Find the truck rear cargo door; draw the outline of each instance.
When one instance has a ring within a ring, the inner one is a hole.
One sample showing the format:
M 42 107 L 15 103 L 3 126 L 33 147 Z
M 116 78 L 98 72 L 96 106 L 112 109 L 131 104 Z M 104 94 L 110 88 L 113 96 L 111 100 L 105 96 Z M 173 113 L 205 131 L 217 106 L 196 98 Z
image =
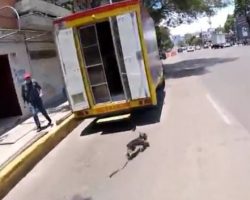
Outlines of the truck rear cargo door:
M 120 40 L 125 67 L 131 95 L 132 99 L 137 99 L 142 98 L 149 97 L 149 90 L 145 68 L 144 60 L 142 54 L 141 42 L 140 41 L 137 21 L 135 12 L 127 13 L 116 17 L 117 21 L 118 29 Z
M 75 45 L 74 36 L 72 28 L 68 28 L 68 29 L 59 30 L 58 34 L 57 35 L 57 42 L 58 50 L 61 62 L 62 69 L 68 94 L 68 97 L 73 111 L 77 111 L 89 108 L 89 105 L 86 96 L 85 88 L 84 87 L 83 80 L 77 55 L 77 53 Z

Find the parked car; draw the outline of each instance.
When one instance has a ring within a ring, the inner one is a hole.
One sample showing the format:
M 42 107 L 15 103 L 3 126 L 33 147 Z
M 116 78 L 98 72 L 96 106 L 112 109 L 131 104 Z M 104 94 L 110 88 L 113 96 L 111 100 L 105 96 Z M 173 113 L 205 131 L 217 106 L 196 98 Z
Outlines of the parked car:
M 204 49 L 208 49 L 209 47 L 209 45 L 205 44 L 203 47 Z
M 161 51 L 159 52 L 160 58 L 160 59 L 164 60 L 168 58 L 167 57 L 165 51 Z
M 201 48 L 198 44 L 196 47 L 195 45 L 195 50 L 201 50 Z
M 211 48 L 213 49 L 217 49 L 224 48 L 224 44 L 212 44 Z
M 183 51 L 182 47 L 178 48 L 177 51 L 178 53 L 182 53 Z
M 187 48 L 187 52 L 194 52 L 195 50 L 196 49 L 192 46 L 190 46 Z
M 243 45 L 248 45 L 248 41 L 246 39 L 243 41 Z
M 187 49 L 187 47 L 185 46 L 181 48 L 183 49 L 181 50 L 186 51 Z
M 224 44 L 224 47 L 230 47 L 231 45 L 231 44 L 227 42 L 227 43 Z

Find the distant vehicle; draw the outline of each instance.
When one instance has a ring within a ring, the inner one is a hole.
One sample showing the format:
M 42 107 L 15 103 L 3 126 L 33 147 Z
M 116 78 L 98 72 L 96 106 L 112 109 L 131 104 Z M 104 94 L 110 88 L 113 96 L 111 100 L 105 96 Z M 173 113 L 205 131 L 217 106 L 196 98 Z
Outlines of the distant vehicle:
M 165 81 L 162 64 L 160 59 L 155 30 L 154 21 L 147 12 L 141 5 L 139 0 L 133 0 L 103 5 L 102 7 L 85 10 L 54 20 L 55 36 L 59 57 L 66 87 L 66 90 L 70 105 L 75 117 L 82 118 L 93 116 L 97 116 L 108 117 L 122 114 L 126 114 L 137 108 L 153 106 L 157 106 L 157 89 L 164 86 Z
M 182 53 L 183 52 L 183 48 L 181 47 L 177 49 L 178 54 L 179 53 Z
M 248 45 L 248 41 L 246 40 L 244 40 L 243 43 L 243 45 Z
M 195 45 L 195 50 L 201 50 L 201 48 L 198 44 L 196 47 Z
M 187 48 L 187 52 L 194 52 L 195 50 L 196 49 L 192 46 L 190 46 Z
M 227 47 L 231 47 L 231 44 L 227 42 L 228 43 L 226 43 L 222 46 Z
M 203 47 L 204 49 L 208 49 L 209 47 L 206 43 Z
M 160 51 L 159 53 L 161 61 L 162 60 L 168 59 L 167 58 L 166 53 L 164 51 Z
M 221 33 L 213 33 L 212 36 L 212 48 L 214 49 L 223 48 L 225 43 L 226 43 L 226 41 L 225 34 Z
M 185 46 L 183 47 L 181 47 L 183 51 L 186 51 L 187 49 L 187 47 Z

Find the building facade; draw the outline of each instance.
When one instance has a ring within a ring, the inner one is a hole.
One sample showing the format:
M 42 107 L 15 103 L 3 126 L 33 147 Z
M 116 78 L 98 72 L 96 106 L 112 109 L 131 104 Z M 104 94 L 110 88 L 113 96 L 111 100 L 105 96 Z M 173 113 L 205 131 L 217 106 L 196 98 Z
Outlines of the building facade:
M 241 40 L 250 39 L 250 28 L 246 20 L 246 17 L 244 16 L 238 16 L 236 17 L 236 21 L 235 25 L 236 33 L 238 40 Z
M 63 98 L 63 93 L 64 83 L 59 60 L 56 52 L 56 48 L 53 37 L 53 32 L 52 23 L 54 18 L 66 15 L 70 13 L 70 11 L 63 8 L 42 0 L 23 0 L 19 1 L 9 0 L 1 0 L 0 6 L 0 91 L 1 95 L 0 104 L 0 118 L 3 118 L 15 116 L 21 116 L 26 117 L 29 113 L 28 108 L 24 108 L 23 101 L 21 95 L 21 86 L 23 82 L 23 74 L 28 71 L 32 73 L 33 78 L 37 80 L 41 85 L 43 89 L 43 99 L 46 105 Z M 20 15 L 20 23 L 21 27 L 18 26 L 17 18 L 14 11 L 8 8 L 1 9 L 1 8 L 7 6 L 15 7 Z

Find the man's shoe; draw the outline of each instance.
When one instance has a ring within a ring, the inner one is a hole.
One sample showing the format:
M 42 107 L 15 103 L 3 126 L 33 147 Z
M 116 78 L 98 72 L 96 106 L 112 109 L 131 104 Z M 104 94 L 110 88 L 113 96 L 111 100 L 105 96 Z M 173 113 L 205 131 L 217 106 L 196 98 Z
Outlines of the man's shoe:
M 47 127 L 52 126 L 53 126 L 52 121 L 49 121 L 47 125 Z

